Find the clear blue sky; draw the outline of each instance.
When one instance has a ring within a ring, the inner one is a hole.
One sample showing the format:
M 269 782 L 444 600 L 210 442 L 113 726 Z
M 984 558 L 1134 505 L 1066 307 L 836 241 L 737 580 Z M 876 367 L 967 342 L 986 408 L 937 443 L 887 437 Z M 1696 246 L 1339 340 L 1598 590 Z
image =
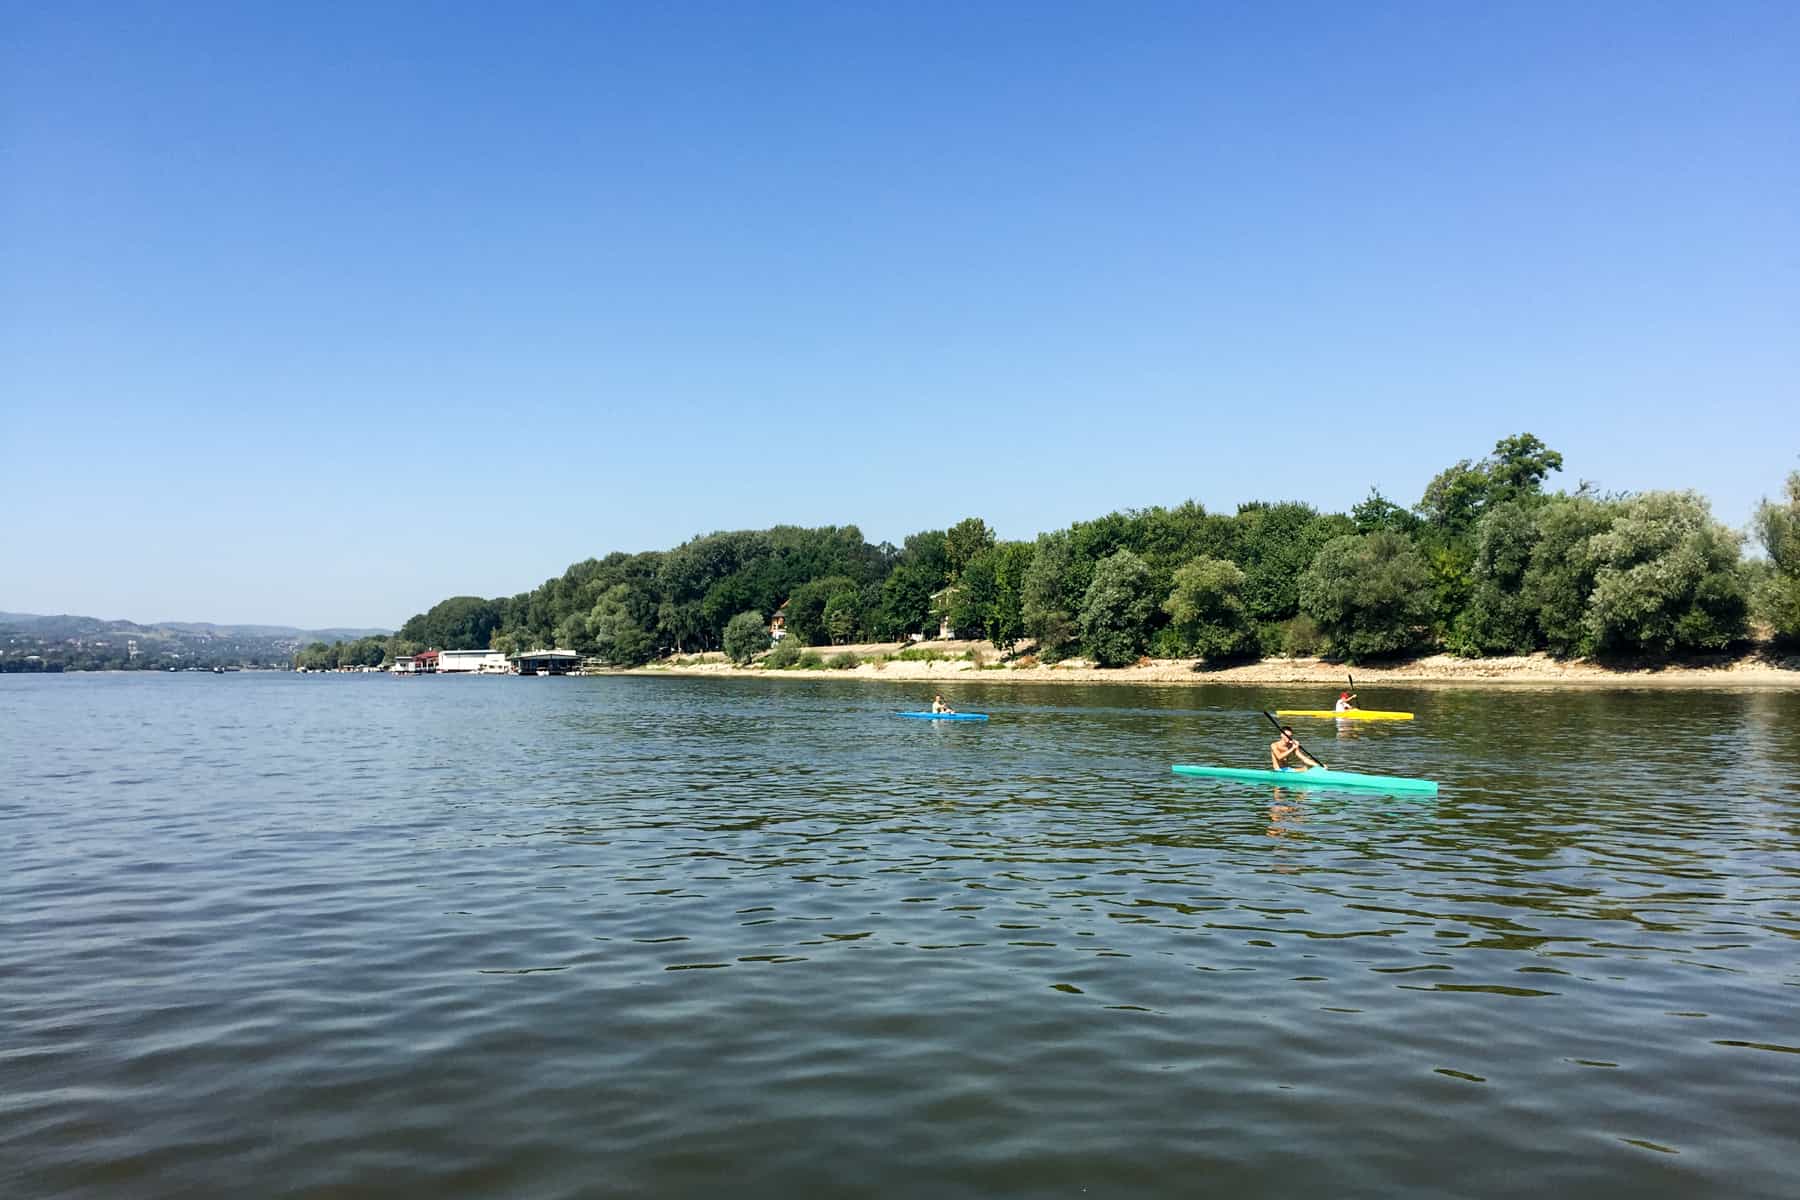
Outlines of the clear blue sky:
M 1011 538 L 1133 505 L 1295 498 L 1342 509 L 1376 486 L 1409 504 L 1440 467 L 1529 429 L 1566 454 L 1568 473 L 1617 490 L 1695 486 L 1736 526 L 1800 458 L 1800 4 L 715 4 L 33 4 L 3 0 L 0 45 L 0 609 L 159 619 L 391 625 L 451 593 L 512 594 L 593 553 L 662 548 L 711 529 L 855 522 L 874 541 L 980 514 Z

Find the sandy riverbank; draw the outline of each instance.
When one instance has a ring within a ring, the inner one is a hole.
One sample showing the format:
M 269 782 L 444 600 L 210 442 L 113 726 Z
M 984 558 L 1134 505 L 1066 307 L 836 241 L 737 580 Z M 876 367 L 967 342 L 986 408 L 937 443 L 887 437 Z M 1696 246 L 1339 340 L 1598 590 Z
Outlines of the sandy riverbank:
M 1192 660 L 1151 660 L 1142 665 L 1102 670 L 1079 658 L 1052 665 L 1002 664 L 1000 655 L 989 643 L 935 642 L 926 646 L 947 656 L 943 660 L 905 661 L 890 657 L 899 649 L 891 644 L 816 648 L 824 659 L 849 651 L 865 661 L 849 669 L 768 670 L 758 666 L 734 667 L 721 655 L 711 654 L 667 660 L 624 673 L 705 677 L 838 678 L 907 683 L 1091 683 L 1171 685 L 1218 684 L 1307 684 L 1329 689 L 1342 686 L 1350 673 L 1358 685 L 1387 684 L 1464 686 L 1746 688 L 1800 688 L 1800 658 L 1753 654 L 1711 662 L 1641 667 L 1605 665 L 1587 661 L 1562 662 L 1543 655 L 1479 659 L 1434 655 L 1392 664 L 1349 667 L 1313 658 L 1274 658 L 1217 669 Z M 973 651 L 978 659 L 961 657 Z

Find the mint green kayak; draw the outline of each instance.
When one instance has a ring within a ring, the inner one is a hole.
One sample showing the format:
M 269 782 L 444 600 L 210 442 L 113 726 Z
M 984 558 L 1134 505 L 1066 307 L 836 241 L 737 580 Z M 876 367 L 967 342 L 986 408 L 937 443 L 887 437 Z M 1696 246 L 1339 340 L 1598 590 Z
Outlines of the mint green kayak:
M 1176 764 L 1171 769 L 1177 774 L 1275 784 L 1299 788 L 1341 788 L 1382 791 L 1394 794 L 1437 795 L 1438 785 L 1435 781 L 1413 778 L 1355 773 L 1319 768 L 1303 770 L 1276 770 L 1184 765 Z

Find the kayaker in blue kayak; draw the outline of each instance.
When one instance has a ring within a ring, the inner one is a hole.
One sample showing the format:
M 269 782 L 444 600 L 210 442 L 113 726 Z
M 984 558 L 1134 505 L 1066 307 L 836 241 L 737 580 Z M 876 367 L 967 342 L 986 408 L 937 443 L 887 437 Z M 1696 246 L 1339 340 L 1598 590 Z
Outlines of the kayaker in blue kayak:
M 952 714 L 956 711 L 944 703 L 940 694 L 934 696 L 930 711 L 936 713 Z
M 1316 768 L 1322 765 L 1303 750 L 1295 738 L 1291 726 L 1283 725 L 1281 729 L 1281 736 L 1270 744 L 1271 762 L 1271 769 L 1277 771 L 1296 769 L 1289 763 L 1296 761 L 1305 764 L 1305 768 Z

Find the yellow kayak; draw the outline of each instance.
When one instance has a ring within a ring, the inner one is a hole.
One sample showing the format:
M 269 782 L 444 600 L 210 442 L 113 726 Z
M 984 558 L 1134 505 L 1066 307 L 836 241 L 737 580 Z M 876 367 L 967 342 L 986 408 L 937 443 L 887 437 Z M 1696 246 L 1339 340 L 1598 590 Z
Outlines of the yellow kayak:
M 1414 714 L 1410 712 L 1352 709 L 1340 712 L 1331 710 L 1276 710 L 1276 716 L 1355 720 L 1413 720 Z

